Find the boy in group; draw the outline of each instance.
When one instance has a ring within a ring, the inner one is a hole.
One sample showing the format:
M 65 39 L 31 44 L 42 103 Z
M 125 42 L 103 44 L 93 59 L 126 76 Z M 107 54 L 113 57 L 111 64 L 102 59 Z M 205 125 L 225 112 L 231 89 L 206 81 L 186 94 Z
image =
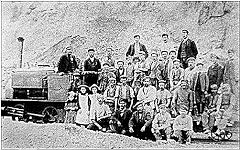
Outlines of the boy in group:
M 135 137 L 142 139 L 153 139 L 153 134 L 152 136 L 151 129 L 152 117 L 150 113 L 150 112 L 144 110 L 143 105 L 143 104 L 138 102 L 135 106 L 137 110 L 132 115 L 132 116 L 129 121 L 129 130 L 130 134 L 134 136 Z
M 182 79 L 183 79 L 184 75 L 184 69 L 180 67 L 180 61 L 179 59 L 175 59 L 173 62 L 174 66 L 170 73 L 170 90 L 171 92 L 178 88 L 180 84 Z
M 90 118 L 91 122 L 90 123 L 87 127 L 87 129 L 94 130 L 99 130 L 105 132 L 109 126 L 110 116 L 111 118 L 111 112 L 109 107 L 104 102 L 104 97 L 102 96 L 101 95 L 98 99 L 98 103 L 95 104 L 90 110 Z
M 166 85 L 166 89 L 170 90 L 168 89 L 170 89 L 170 73 L 173 68 L 174 67 L 173 62 L 176 58 L 177 56 L 176 50 L 175 49 L 171 49 L 173 50 L 170 50 L 169 54 L 169 58 L 167 62 L 167 76 Z
M 125 101 L 127 105 L 127 108 L 131 110 L 133 105 L 133 98 L 135 97 L 133 89 L 127 84 L 127 77 L 124 75 L 122 75 L 120 81 L 121 81 L 121 85 L 119 86 L 118 87 L 116 93 L 117 102 L 116 100 L 115 103 L 115 112 L 119 106 L 119 102 L 121 101 Z
M 157 68 L 159 64 L 158 58 L 158 54 L 156 52 L 152 52 L 151 56 L 152 58 L 152 59 L 149 66 L 149 75 L 151 79 L 151 83 L 153 86 L 157 88 L 158 84 L 158 79 L 156 78 L 156 74 L 158 70 L 157 69 Z
M 156 94 L 156 98 L 155 103 L 156 112 L 159 112 L 159 107 L 162 103 L 163 104 L 167 107 L 165 108 L 169 108 L 170 106 L 172 96 L 170 92 L 165 88 L 165 82 L 164 80 L 160 80 L 159 83 L 159 89 Z
M 191 137 L 193 133 L 193 121 L 191 116 L 186 114 L 188 113 L 188 108 L 186 106 L 182 106 L 179 111 L 180 115 L 178 115 L 174 121 L 173 127 L 174 133 L 174 134 L 178 139 L 179 144 L 186 144 L 184 143 L 190 144 L 191 142 Z
M 131 110 L 127 109 L 126 105 L 128 104 L 124 101 L 120 101 L 119 104 L 119 109 L 113 114 L 109 123 L 110 123 L 110 127 L 111 131 L 109 132 L 116 133 L 120 133 L 125 135 L 129 134 L 129 128 L 128 124 L 130 119 L 132 115 L 132 114 Z
M 152 124 L 152 128 L 151 130 L 157 141 L 159 140 L 163 142 L 166 142 L 164 141 L 163 140 L 165 136 L 166 140 L 170 142 L 171 140 L 170 141 L 171 131 L 171 123 L 170 125 L 171 119 L 171 115 L 167 112 L 166 107 L 166 105 L 165 104 L 161 104 L 160 106 L 159 104 L 159 108 L 158 106 L 159 111 L 154 118 Z

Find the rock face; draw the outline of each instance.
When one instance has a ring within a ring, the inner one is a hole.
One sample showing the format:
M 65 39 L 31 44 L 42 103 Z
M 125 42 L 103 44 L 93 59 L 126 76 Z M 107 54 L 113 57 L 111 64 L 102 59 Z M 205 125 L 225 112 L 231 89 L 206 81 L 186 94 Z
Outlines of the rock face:
M 20 36 L 25 39 L 24 44 L 23 62 L 31 64 L 38 62 L 57 63 L 57 62 L 65 47 L 69 45 L 73 46 L 75 55 L 82 59 L 86 58 L 86 53 L 87 49 L 92 48 L 96 49 L 99 57 L 103 56 L 106 47 L 111 47 L 115 49 L 114 56 L 116 58 L 124 57 L 128 47 L 133 41 L 133 35 L 140 34 L 142 43 L 144 43 L 150 52 L 152 48 L 156 48 L 161 41 L 161 34 L 168 33 L 172 41 L 178 46 L 182 38 L 181 29 L 187 29 L 190 33 L 190 38 L 196 42 L 199 52 L 199 58 L 204 58 L 207 63 L 209 51 L 220 54 L 220 57 L 226 57 L 226 52 L 229 48 L 233 48 L 239 55 L 239 2 L 2 2 L 2 60 L 3 72 L 11 67 L 16 68 L 19 64 L 21 43 L 16 40 Z

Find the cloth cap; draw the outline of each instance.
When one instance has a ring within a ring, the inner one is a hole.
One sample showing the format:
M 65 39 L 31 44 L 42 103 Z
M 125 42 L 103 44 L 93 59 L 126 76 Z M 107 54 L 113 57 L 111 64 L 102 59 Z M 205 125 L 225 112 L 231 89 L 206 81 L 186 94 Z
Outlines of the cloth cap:
M 93 51 L 94 52 L 96 50 L 92 49 L 88 49 L 88 52 Z
M 187 62 L 191 61 L 195 61 L 196 59 L 193 57 L 191 57 L 187 59 Z
M 159 80 L 159 83 L 166 83 L 166 81 L 164 80 Z
M 91 91 L 93 87 L 94 89 L 94 87 L 98 89 L 96 90 L 99 90 L 99 87 L 95 84 L 93 84 L 90 88 Z
M 183 112 L 183 111 L 187 112 L 188 111 L 188 107 L 184 105 L 183 104 L 180 108 L 179 112 Z
M 179 59 L 175 59 L 174 58 L 173 63 L 176 62 L 180 62 L 180 60 Z
M 90 88 L 86 85 L 82 84 L 83 85 L 79 85 L 78 88 L 80 88 L 85 87 L 86 89 Z
M 217 90 L 218 88 L 217 84 L 212 84 L 210 87 L 210 89 Z
M 109 77 L 109 81 L 114 80 L 116 81 L 116 78 L 111 77 L 110 79 Z

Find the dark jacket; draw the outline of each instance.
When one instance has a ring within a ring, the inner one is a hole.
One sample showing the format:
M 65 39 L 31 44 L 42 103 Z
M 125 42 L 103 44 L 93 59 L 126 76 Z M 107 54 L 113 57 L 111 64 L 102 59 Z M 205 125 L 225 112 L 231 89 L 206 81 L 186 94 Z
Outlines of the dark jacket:
M 58 72 L 63 72 L 65 73 L 72 72 L 76 69 L 78 68 L 77 62 L 75 57 L 76 56 L 72 55 L 70 57 L 66 54 L 62 56 L 61 57 L 58 64 Z
M 220 85 L 223 81 L 223 67 L 221 67 L 218 63 L 215 67 L 215 65 L 211 65 L 208 69 L 207 76 L 208 74 L 209 80 L 209 85 L 217 84 L 219 88 L 220 86 Z
M 117 83 L 120 82 L 120 77 L 125 74 L 126 69 L 124 67 L 123 70 L 122 75 L 119 70 L 120 69 L 117 69 L 116 74 L 116 81 Z
M 124 109 L 124 113 L 122 117 L 120 114 L 122 113 L 118 110 L 113 114 L 112 119 L 116 121 L 120 121 L 122 125 L 122 128 L 126 130 L 128 130 L 129 127 L 128 126 L 129 121 L 132 115 L 132 112 L 130 110 L 126 109 L 125 111 Z
M 204 91 L 208 91 L 209 85 L 209 80 L 207 74 L 204 72 L 200 72 L 199 79 L 200 77 L 200 84 L 202 93 Z M 195 91 L 196 89 L 198 77 L 198 72 L 195 72 L 193 76 L 192 82 L 190 83 L 192 83 L 191 88 L 191 90 Z
M 189 39 L 188 38 L 186 42 L 182 41 L 179 47 L 178 52 L 177 59 L 181 59 L 181 53 L 184 47 L 185 47 L 186 57 L 186 59 L 190 57 L 192 57 L 196 58 L 196 57 L 198 53 L 198 52 L 195 42 Z
M 89 57 L 86 61 L 85 59 L 84 66 L 84 71 L 93 71 L 97 72 L 101 69 L 101 65 L 99 59 L 94 58 L 93 63 L 90 59 Z M 86 74 L 85 77 L 85 84 L 86 82 L 87 86 L 91 86 L 93 84 L 97 84 L 98 76 L 98 74 Z
M 130 45 L 128 50 L 126 54 L 127 58 L 129 55 L 132 56 L 135 54 L 135 47 L 134 49 L 135 44 L 136 43 Z M 140 43 L 139 42 L 140 47 L 140 51 L 142 51 L 146 53 L 146 59 L 148 57 L 148 53 L 146 49 L 145 45 L 144 45 Z
M 140 112 L 136 111 L 132 114 L 132 116 L 129 121 L 129 127 L 138 128 L 139 130 L 142 126 L 146 125 L 144 126 L 149 127 L 151 125 L 153 118 L 151 116 L 150 112 L 143 111 L 141 118 L 140 119 L 139 113 Z

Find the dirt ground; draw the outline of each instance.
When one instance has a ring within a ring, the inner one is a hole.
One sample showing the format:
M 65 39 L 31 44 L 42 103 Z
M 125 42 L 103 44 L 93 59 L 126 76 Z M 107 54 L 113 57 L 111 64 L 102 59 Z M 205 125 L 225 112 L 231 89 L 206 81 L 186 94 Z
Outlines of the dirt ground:
M 184 146 L 175 144 L 158 144 L 157 142 L 141 140 L 136 138 L 119 135 L 110 133 L 106 133 L 91 131 L 79 126 L 73 125 L 70 128 L 66 129 L 64 124 L 57 123 L 51 124 L 38 124 L 30 122 L 26 123 L 21 121 L 13 121 L 8 117 L 2 117 L 2 121 L 1 128 L 2 135 L 1 139 L 2 149 L 7 148 L 65 148 L 76 148 L 80 149 L 93 148 L 114 149 L 123 148 L 156 148 L 160 149 L 164 148 L 173 148 L 202 149 L 239 149 L 239 124 L 232 129 L 233 133 L 233 136 L 230 141 L 214 142 L 210 140 L 207 136 L 201 133 L 195 133 L 193 136 L 193 140 L 191 145 Z

